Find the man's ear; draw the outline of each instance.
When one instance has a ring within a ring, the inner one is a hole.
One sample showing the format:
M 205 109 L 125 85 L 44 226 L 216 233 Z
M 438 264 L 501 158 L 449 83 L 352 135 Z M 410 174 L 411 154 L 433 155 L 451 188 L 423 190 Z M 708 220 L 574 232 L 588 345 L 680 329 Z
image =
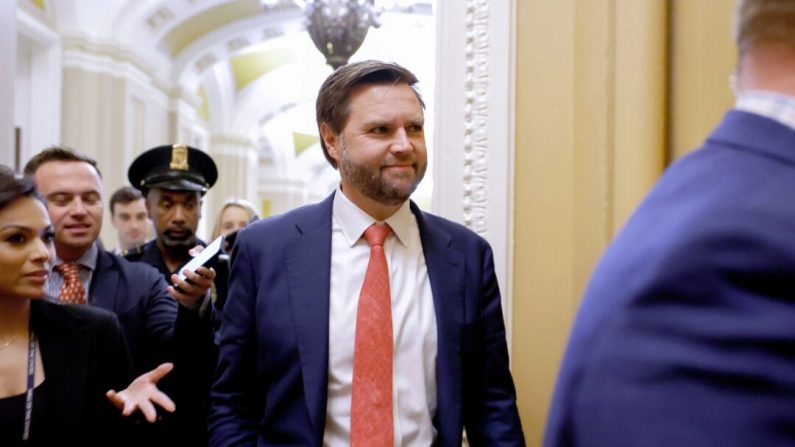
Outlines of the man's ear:
M 338 143 L 339 141 L 338 135 L 333 131 L 327 123 L 321 123 L 320 128 L 320 133 L 329 155 L 333 160 L 339 161 L 340 156 Z

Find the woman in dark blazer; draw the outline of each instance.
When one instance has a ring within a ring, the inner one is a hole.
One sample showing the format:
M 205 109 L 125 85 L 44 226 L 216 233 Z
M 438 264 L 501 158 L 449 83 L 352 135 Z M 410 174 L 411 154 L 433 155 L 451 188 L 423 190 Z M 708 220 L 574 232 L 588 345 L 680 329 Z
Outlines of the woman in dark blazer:
M 0 446 L 37 445 L 126 445 L 134 442 L 135 424 L 121 416 L 140 410 L 150 419 L 154 419 L 152 401 L 172 410 L 174 405 L 154 385 L 170 368 L 165 366 L 138 378 L 123 392 L 108 391 L 124 388 L 132 378 L 130 359 L 120 326 L 113 314 L 97 308 L 59 305 L 41 300 L 51 266 L 53 232 L 45 206 L 29 180 L 17 177 L 6 166 L 0 166 Z

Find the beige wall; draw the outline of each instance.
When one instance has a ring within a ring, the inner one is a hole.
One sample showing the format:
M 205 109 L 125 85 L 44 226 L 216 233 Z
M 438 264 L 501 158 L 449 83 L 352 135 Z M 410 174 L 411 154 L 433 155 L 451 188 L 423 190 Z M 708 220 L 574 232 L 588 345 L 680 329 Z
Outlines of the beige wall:
M 17 42 L 16 1 L 0 2 L 0 55 L 3 55 L 3 63 L 0 67 L 0 104 L 4 104 L 0 111 L 0 163 L 15 169 L 15 161 L 21 165 L 21 160 L 16 160 L 15 154 L 14 103 L 15 96 L 14 92 L 17 55 Z
M 729 77 L 736 63 L 736 50 L 731 41 L 732 36 L 731 27 L 734 2 L 729 0 L 701 0 L 695 1 L 673 0 L 671 11 L 672 20 L 671 55 L 671 121 L 669 158 L 675 159 L 698 147 L 733 102 L 734 98 L 729 85 Z
M 732 54 L 729 27 L 732 1 L 724 0 L 685 1 L 645 0 L 523 0 L 517 2 L 516 137 L 516 197 L 512 364 L 519 396 L 519 407 L 529 446 L 540 444 L 554 382 L 573 317 L 591 271 L 606 245 L 662 171 L 673 146 L 698 145 L 728 104 L 716 85 L 727 86 L 726 54 Z

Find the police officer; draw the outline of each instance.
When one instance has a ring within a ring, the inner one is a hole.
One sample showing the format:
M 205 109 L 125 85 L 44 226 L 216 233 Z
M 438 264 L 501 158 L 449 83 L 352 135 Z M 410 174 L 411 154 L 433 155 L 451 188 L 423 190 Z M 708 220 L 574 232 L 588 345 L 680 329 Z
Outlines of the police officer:
M 197 239 L 196 232 L 201 214 L 202 197 L 217 179 L 217 168 L 211 157 L 198 149 L 182 145 L 156 147 L 145 152 L 135 159 L 128 171 L 128 177 L 131 184 L 142 192 L 146 200 L 147 209 L 156 231 L 156 238 L 144 245 L 138 250 L 127 254 L 128 259 L 146 262 L 156 267 L 166 278 L 167 282 L 174 284 L 176 278 L 172 278 L 172 274 L 191 257 L 189 250 L 197 245 L 205 245 Z
M 191 302 L 192 308 L 198 310 L 208 299 L 215 273 L 213 268 L 201 267 L 194 272 L 185 271 L 186 280 L 182 280 L 176 275 L 181 267 L 192 258 L 192 249 L 198 245 L 206 245 L 195 236 L 201 214 L 202 197 L 217 179 L 217 168 L 212 158 L 201 150 L 183 145 L 172 145 L 152 148 L 138 156 L 129 167 L 128 178 L 132 186 L 140 190 L 145 198 L 148 214 L 154 225 L 156 234 L 155 239 L 126 254 L 127 259 L 147 263 L 153 266 L 163 274 L 171 290 L 180 302 Z M 210 383 L 215 360 L 211 316 L 206 315 L 206 332 L 204 336 L 194 341 L 194 349 L 204 355 L 190 354 L 191 368 L 175 369 L 177 416 L 176 430 L 172 440 L 180 445 L 205 445 L 206 416 Z

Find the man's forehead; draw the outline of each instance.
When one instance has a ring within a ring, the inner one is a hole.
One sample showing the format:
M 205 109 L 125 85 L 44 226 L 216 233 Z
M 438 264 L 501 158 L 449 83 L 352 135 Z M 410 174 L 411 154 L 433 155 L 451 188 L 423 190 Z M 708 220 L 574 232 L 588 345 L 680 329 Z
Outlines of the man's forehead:
M 144 198 L 140 198 L 127 202 L 116 202 L 114 205 L 114 209 L 118 212 L 134 212 L 140 210 L 145 210 L 145 202 Z
M 197 191 L 175 190 L 170 190 L 158 188 L 151 188 L 148 194 L 148 197 L 154 197 L 160 199 L 168 199 L 173 201 L 177 201 L 198 200 L 200 197 L 200 193 Z
M 57 192 L 74 193 L 81 193 L 94 192 L 101 193 L 102 189 L 102 183 L 97 172 L 94 167 L 85 162 L 79 161 L 64 161 L 57 160 L 47 162 L 39 167 L 34 174 L 34 181 L 39 191 L 45 195 Z
M 402 107 L 405 111 L 405 106 L 408 106 L 408 110 L 411 110 L 413 115 L 412 119 L 417 120 L 423 119 L 424 115 L 423 109 L 412 88 L 407 84 L 367 84 L 358 87 L 351 92 L 349 109 L 352 115 L 357 115 L 368 116 L 373 113 L 380 112 L 382 113 L 395 112 L 395 107 Z

